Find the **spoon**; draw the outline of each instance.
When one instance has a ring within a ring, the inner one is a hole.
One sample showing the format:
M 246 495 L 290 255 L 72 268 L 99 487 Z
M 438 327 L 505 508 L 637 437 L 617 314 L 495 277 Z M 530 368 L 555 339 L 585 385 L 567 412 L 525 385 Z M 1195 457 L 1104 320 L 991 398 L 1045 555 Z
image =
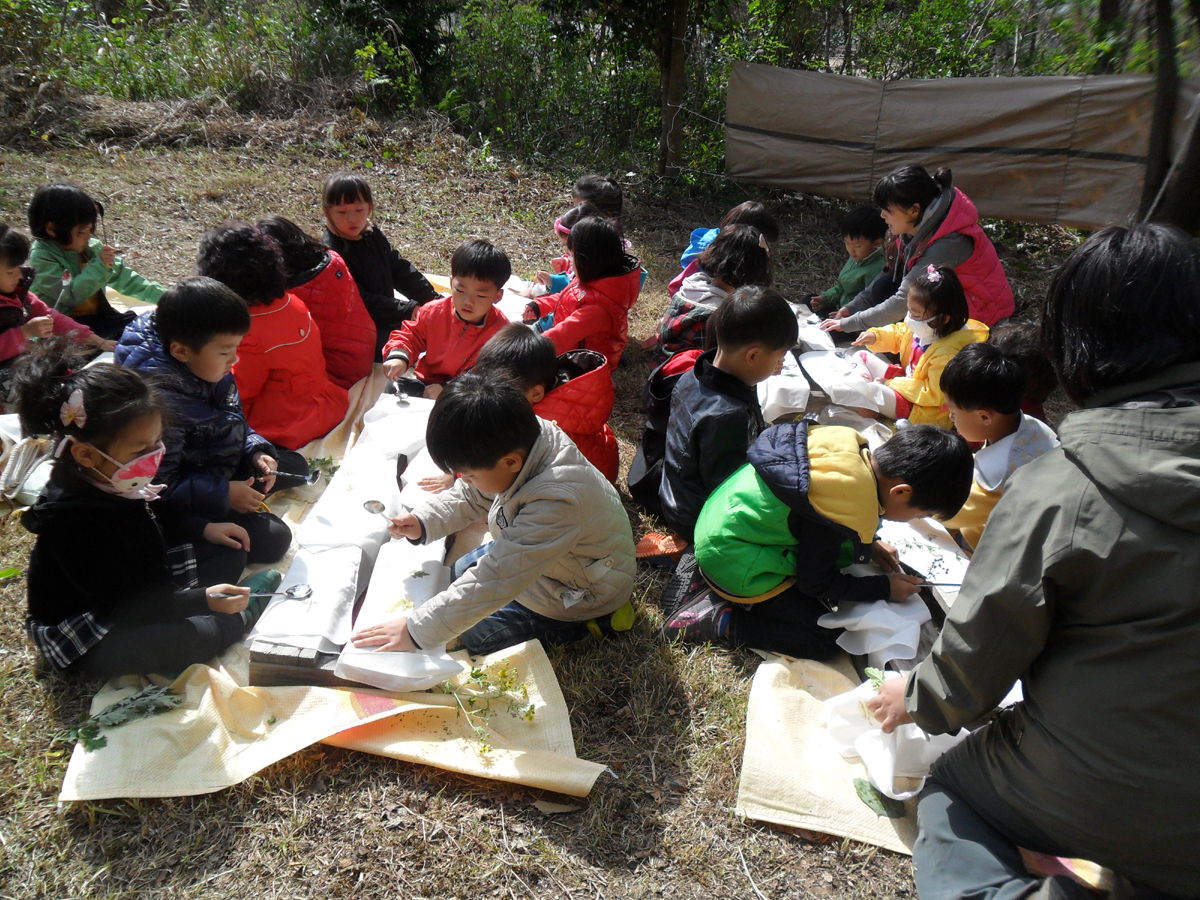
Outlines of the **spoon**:
M 390 526 L 392 519 L 385 513 L 385 504 L 377 500 L 368 500 L 363 503 L 364 510 L 372 514 L 377 514 L 385 518 Z
M 313 590 L 309 584 L 296 584 L 283 591 L 265 592 L 256 592 L 249 595 L 251 597 L 265 597 L 282 595 L 291 600 L 302 600 L 307 599 L 312 596 Z M 235 594 L 223 593 L 211 595 L 213 599 L 226 599 L 239 596 Z

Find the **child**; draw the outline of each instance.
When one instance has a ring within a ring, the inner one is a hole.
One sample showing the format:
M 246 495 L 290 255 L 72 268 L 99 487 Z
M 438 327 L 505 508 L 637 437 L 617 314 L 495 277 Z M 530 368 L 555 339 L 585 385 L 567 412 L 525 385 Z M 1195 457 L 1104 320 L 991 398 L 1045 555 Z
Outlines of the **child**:
M 852 345 L 900 355 L 901 366 L 891 366 L 868 354 L 860 354 L 874 381 L 882 381 L 887 388 L 879 412 L 892 419 L 907 419 L 914 424 L 930 424 L 949 429 L 951 421 L 940 385 L 942 371 L 953 356 L 967 345 L 987 338 L 988 330 L 982 323 L 969 319 L 966 299 L 956 274 L 952 268 L 929 266 L 927 271 L 913 278 L 908 289 L 907 315 L 902 323 L 866 331 Z
M 562 245 L 564 253 L 552 261 L 553 273 L 541 271 L 536 274 L 536 279 L 545 289 L 545 293 L 558 293 L 564 290 L 576 277 L 572 258 L 567 248 L 571 228 L 581 219 L 588 216 L 599 216 L 603 215 L 596 207 L 586 201 L 577 203 L 565 212 L 554 223 L 555 233 Z
M 233 290 L 250 307 L 251 329 L 239 346 L 233 372 L 249 426 L 277 446 L 295 449 L 324 436 L 342 421 L 348 410 L 347 390 L 331 381 L 325 368 L 321 333 L 303 302 L 287 292 L 282 256 L 275 240 L 246 222 L 229 222 L 205 233 L 200 242 L 197 274 L 215 279 Z
M 574 350 L 559 356 L 552 341 L 520 323 L 510 323 L 499 330 L 481 350 L 473 371 L 488 379 L 508 379 L 523 391 L 539 417 L 554 422 L 570 437 L 582 454 L 611 482 L 616 482 L 619 466 L 618 442 L 607 422 L 615 402 L 614 386 L 603 355 L 591 350 Z
M 283 255 L 288 292 L 302 301 L 308 309 L 321 333 L 322 349 L 329 377 L 335 384 L 348 389 L 360 380 L 370 375 L 375 358 L 375 327 L 347 265 L 341 256 L 313 239 L 294 223 L 280 216 L 270 216 L 257 222 L 258 229 L 276 240 Z
M 701 228 L 693 230 L 688 248 L 681 254 L 681 263 L 683 270 L 668 283 L 668 293 L 672 296 L 679 292 L 685 279 L 699 271 L 698 258 L 712 242 L 723 228 L 730 225 L 739 224 L 751 225 L 758 228 L 770 247 L 778 242 L 779 228 L 777 221 L 764 204 L 753 201 L 746 201 L 728 211 L 717 228 Z
M 62 181 L 38 188 L 28 207 L 29 228 L 35 239 L 29 261 L 36 273 L 32 289 L 49 306 L 69 316 L 105 339 L 118 339 L 125 326 L 136 317 L 134 311 L 118 312 L 109 304 L 105 288 L 110 287 L 122 295 L 153 304 L 161 297 L 164 287 L 141 276 L 116 257 L 114 249 L 94 237 L 98 215 L 103 216 L 102 207 L 77 186 Z
M 408 615 L 358 632 L 351 638 L 356 646 L 377 646 L 386 651 L 441 647 L 458 634 L 471 655 L 490 653 L 529 639 L 561 644 L 587 635 L 587 622 L 628 607 L 636 573 L 631 527 L 617 492 L 555 424 L 539 419 L 516 385 L 492 381 L 470 371 L 449 384 L 432 409 L 427 429 L 428 451 L 443 471 L 457 470 L 462 475 L 454 487 L 393 520 L 391 534 L 418 542 L 431 541 L 486 518 L 495 541 L 477 563 L 446 589 Z
M 176 672 L 214 657 L 240 638 L 261 613 L 266 599 L 249 600 L 249 588 L 233 587 L 246 562 L 250 538 L 242 527 L 229 522 L 214 523 L 175 514 L 161 503 L 149 503 L 162 487 L 152 483 L 164 452 L 162 396 L 138 371 L 110 365 L 87 366 L 61 340 L 45 342 L 24 356 L 14 371 L 21 427 L 26 434 L 49 435 L 58 445 L 50 480 L 21 523 L 37 537 L 29 560 L 27 633 L 54 669 L 95 677 Z
M 494 305 L 503 293 L 503 286 L 511 274 L 511 265 L 505 253 L 486 241 L 477 239 L 460 244 L 451 257 L 451 296 L 421 306 L 417 316 L 392 334 L 384 349 L 384 374 L 393 381 L 398 381 L 411 369 L 416 374 L 397 386 L 399 392 L 436 399 L 445 383 L 473 366 L 477 355 L 488 339 L 507 323 L 507 317 Z
M 974 478 L 969 499 L 958 514 L 944 523 L 947 528 L 959 531 L 972 551 L 977 546 L 990 513 L 1000 499 L 1007 481 L 1016 469 L 1058 446 L 1058 439 L 1048 425 L 1020 411 L 1026 388 L 1026 376 L 1019 363 L 992 343 L 975 343 L 963 348 L 946 366 L 940 381 L 955 428 L 968 442 L 985 444 L 975 455 Z
M 560 354 L 578 348 L 596 350 L 605 356 L 610 373 L 617 368 L 628 339 L 628 311 L 638 297 L 641 281 L 641 270 L 638 260 L 626 252 L 619 230 L 609 219 L 593 216 L 580 219 L 572 228 L 567 248 L 573 259 L 577 280 L 559 294 L 547 295 L 530 302 L 526 308 L 525 321 L 546 334 Z
M 1045 403 L 1059 384 L 1058 377 L 1042 346 L 1040 325 L 1029 322 L 1010 322 L 998 326 L 989 336 L 989 342 L 1020 365 L 1026 376 L 1026 391 L 1021 404 L 1021 411 L 1046 423 Z
M 668 355 L 691 349 L 707 350 L 706 331 L 708 319 L 733 291 L 745 285 L 770 286 L 772 279 L 767 239 L 756 227 L 748 225 L 732 225 L 724 228 L 697 260 L 699 271 L 685 279 L 680 290 L 673 296 L 659 323 L 656 356 L 659 360 Z
M 76 341 L 101 350 L 113 350 L 115 343 L 100 337 L 63 314 L 49 308 L 28 289 L 34 278 L 33 271 L 24 265 L 30 250 L 29 239 L 5 223 L 0 222 L 0 404 L 8 399 L 12 363 L 30 346 L 30 340 L 48 338 L 54 335 L 72 335 Z
M 882 243 L 887 227 L 880 214 L 879 208 L 868 204 L 853 207 L 842 219 L 841 230 L 848 258 L 837 278 L 836 284 L 820 294 L 810 298 L 810 307 L 825 316 L 843 307 L 855 298 L 882 272 L 886 265 L 886 261 Z
M 277 448 L 247 425 L 232 372 L 239 346 L 252 324 L 247 306 L 230 288 L 208 277 L 186 278 L 164 294 L 156 310 L 130 324 L 115 351 L 118 364 L 160 377 L 171 411 L 164 440 L 166 451 L 158 472 L 164 485 L 163 506 L 209 522 L 230 521 L 242 526 L 249 535 L 248 560 L 251 564 L 278 561 L 290 546 L 291 534 L 287 525 L 273 514 L 256 511 L 275 485 L 275 471 L 307 476 L 308 465 L 300 454 Z
M 843 601 L 902 601 L 917 591 L 922 579 L 902 573 L 894 549 L 874 539 L 881 517 L 904 522 L 927 515 L 950 516 L 958 511 L 971 491 L 971 453 L 962 437 L 927 425 L 903 429 L 873 453 L 866 448 L 866 439 L 849 427 L 815 426 L 805 421 L 767 428 L 749 449 L 749 461 L 716 489 L 705 504 L 696 526 L 695 556 L 701 572 L 711 588 L 670 616 L 662 632 L 667 639 L 708 640 L 801 658 L 824 659 L 835 653 L 840 630 L 820 627 L 816 619 Z M 873 561 L 888 573 L 857 577 L 841 571 L 852 563 Z
M 572 199 L 575 204 L 588 203 L 597 209 L 601 215 L 613 222 L 623 235 L 621 222 L 623 213 L 623 192 L 618 182 L 610 177 L 592 174 L 579 177 L 572 186 Z
M 393 248 L 378 227 L 370 221 L 373 211 L 372 191 L 364 177 L 341 171 L 329 177 L 323 187 L 322 202 L 327 228 L 323 237 L 323 244 L 341 255 L 353 276 L 365 305 L 376 326 L 376 350 L 377 358 L 392 332 L 414 316 L 418 307 L 439 295 L 419 271 Z M 398 290 L 404 299 L 394 296 Z
M 699 356 L 693 369 L 681 378 L 673 391 L 659 494 L 663 517 L 672 530 L 690 542 L 703 504 L 712 491 L 746 462 L 747 449 L 765 427 L 755 386 L 780 369 L 784 355 L 795 345 L 798 335 L 797 320 L 786 300 L 775 289 L 743 286 L 721 305 L 709 322 L 717 346 Z

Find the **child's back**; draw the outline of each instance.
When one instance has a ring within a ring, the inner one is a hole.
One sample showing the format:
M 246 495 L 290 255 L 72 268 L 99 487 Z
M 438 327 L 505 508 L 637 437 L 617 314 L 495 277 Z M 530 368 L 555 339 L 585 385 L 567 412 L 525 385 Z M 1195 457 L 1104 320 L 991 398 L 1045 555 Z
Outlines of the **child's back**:
M 611 375 L 603 355 L 593 350 L 573 350 L 559 357 L 557 385 L 532 407 L 537 415 L 558 425 L 576 445 L 582 454 L 611 482 L 616 483 L 619 467 L 619 450 L 615 436 L 607 423 L 615 402 L 615 394 Z

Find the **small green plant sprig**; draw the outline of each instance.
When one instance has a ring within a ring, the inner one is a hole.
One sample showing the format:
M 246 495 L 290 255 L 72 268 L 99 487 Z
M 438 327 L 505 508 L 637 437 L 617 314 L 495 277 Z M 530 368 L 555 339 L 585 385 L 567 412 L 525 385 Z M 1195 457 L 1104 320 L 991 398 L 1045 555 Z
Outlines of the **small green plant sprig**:
M 184 699 L 165 686 L 151 685 L 134 694 L 113 703 L 68 732 L 67 738 L 71 743 L 80 742 L 86 751 L 91 752 L 107 746 L 107 739 L 100 731 L 101 727 L 112 728 L 130 721 L 145 718 L 178 707 Z
M 496 714 L 498 705 L 503 703 L 511 716 L 529 721 L 535 718 L 535 706 L 529 699 L 528 688 L 517 670 L 505 665 L 497 671 L 481 667 L 473 667 L 466 681 L 460 684 L 450 681 L 443 682 L 439 687 L 441 692 L 454 698 L 457 708 L 456 716 L 465 716 L 480 744 L 480 752 L 484 754 L 491 752 L 490 735 L 486 723 Z
M 330 481 L 340 468 L 340 464 L 336 463 L 332 457 L 312 458 L 309 463 L 310 474 L 317 471 L 322 472 L 326 482 Z
M 873 688 L 877 691 L 881 688 L 885 680 L 884 672 L 879 669 L 871 667 L 868 667 L 864 670 L 867 677 L 871 682 Z

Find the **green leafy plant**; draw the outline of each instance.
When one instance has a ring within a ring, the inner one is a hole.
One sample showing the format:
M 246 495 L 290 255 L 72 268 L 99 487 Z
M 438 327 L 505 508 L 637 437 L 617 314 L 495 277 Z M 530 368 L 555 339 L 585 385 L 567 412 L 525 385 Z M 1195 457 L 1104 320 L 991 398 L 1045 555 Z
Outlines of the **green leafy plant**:
M 320 457 L 309 460 L 309 468 L 310 474 L 320 471 L 327 482 L 331 480 L 340 468 L 340 465 L 331 457 Z
M 512 717 L 533 721 L 535 714 L 535 708 L 529 697 L 527 685 L 521 680 L 518 671 L 506 665 L 497 670 L 474 666 L 464 682 L 445 681 L 439 687 L 440 692 L 455 698 L 458 717 L 465 716 L 479 742 L 479 749 L 484 755 L 492 750 L 487 723 L 503 706 Z
M 885 679 L 884 672 L 879 669 L 871 667 L 868 667 L 864 670 L 867 677 L 871 682 L 873 687 L 877 692 L 882 686 Z
M 91 752 L 107 746 L 107 739 L 101 732 L 101 728 L 113 728 L 131 721 L 148 717 L 178 707 L 182 702 L 182 697 L 170 691 L 168 687 L 151 685 L 132 695 L 112 704 L 85 720 L 67 733 L 68 741 L 81 743 L 87 752 Z
M 856 778 L 853 782 L 856 792 L 860 800 L 878 816 L 890 818 L 903 818 L 907 813 L 905 806 L 902 802 L 886 796 L 866 779 Z

